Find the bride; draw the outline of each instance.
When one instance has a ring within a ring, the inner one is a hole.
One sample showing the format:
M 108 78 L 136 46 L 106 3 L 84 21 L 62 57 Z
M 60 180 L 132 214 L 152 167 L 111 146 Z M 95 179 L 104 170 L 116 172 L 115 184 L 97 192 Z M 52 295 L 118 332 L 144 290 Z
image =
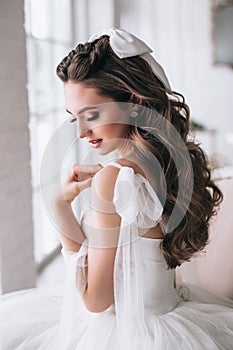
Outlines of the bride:
M 182 95 L 172 90 L 163 68 L 150 54 L 151 50 L 145 43 L 130 33 L 119 29 L 111 29 L 92 36 L 85 44 L 80 44 L 65 57 L 57 67 L 57 75 L 64 84 L 66 108 L 71 117 L 71 122 L 77 123 L 77 138 L 84 138 L 101 157 L 115 150 L 120 157 L 105 164 L 74 164 L 64 180 L 54 199 L 54 207 L 62 245 L 62 253 L 66 266 L 66 278 L 63 298 L 50 292 L 33 289 L 20 292 L 9 293 L 1 297 L 0 321 L 1 333 L 1 350 L 99 349 L 103 350 L 168 349 L 200 350 L 209 349 L 232 349 L 233 333 L 233 300 L 221 299 L 209 294 L 209 302 L 205 301 L 207 292 L 200 289 L 196 294 L 193 286 L 175 283 L 175 268 L 206 247 L 209 236 L 209 225 L 223 198 L 222 193 L 212 179 L 210 168 L 203 150 L 194 141 L 189 139 L 190 116 L 189 109 Z M 77 196 L 82 196 L 83 190 L 91 187 L 90 209 L 82 213 L 79 225 L 70 205 Z

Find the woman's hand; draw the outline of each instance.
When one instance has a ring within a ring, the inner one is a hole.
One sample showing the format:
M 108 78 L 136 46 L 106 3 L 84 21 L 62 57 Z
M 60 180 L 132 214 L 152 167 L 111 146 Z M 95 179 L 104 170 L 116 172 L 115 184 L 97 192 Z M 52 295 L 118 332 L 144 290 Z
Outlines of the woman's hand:
M 100 164 L 73 164 L 73 165 L 68 173 L 64 179 L 61 186 L 62 192 L 57 198 L 64 200 L 71 204 L 74 199 L 80 194 L 80 192 L 86 188 L 91 187 L 92 181 L 92 179 L 95 174 L 96 173 L 104 167 Z

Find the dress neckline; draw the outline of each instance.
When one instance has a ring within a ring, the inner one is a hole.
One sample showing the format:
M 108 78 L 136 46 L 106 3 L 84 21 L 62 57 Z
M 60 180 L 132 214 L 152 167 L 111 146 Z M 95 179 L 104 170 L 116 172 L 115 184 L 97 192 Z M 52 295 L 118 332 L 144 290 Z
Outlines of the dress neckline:
M 165 238 L 153 238 L 149 237 L 139 236 L 140 238 L 148 240 L 159 241 L 161 241 Z
M 164 238 L 157 238 L 145 237 L 141 237 L 140 235 L 139 239 L 141 239 L 141 242 L 146 242 L 145 244 L 151 245 L 155 244 L 159 244 L 158 245 L 162 242 Z

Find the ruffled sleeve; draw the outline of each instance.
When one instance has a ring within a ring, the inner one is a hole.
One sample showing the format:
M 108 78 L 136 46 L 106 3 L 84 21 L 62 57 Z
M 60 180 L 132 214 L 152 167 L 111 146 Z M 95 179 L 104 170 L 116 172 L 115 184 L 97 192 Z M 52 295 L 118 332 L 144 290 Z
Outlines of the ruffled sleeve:
M 82 294 L 85 289 L 87 282 L 86 268 L 88 265 L 87 261 L 88 251 L 88 242 L 87 237 L 83 242 L 79 251 L 78 252 L 66 251 L 62 247 L 61 252 L 64 258 L 66 265 L 66 269 L 67 275 L 74 267 L 76 270 L 76 276 L 74 276 L 76 279 L 76 283 L 77 289 L 80 294 Z
M 74 271 L 72 273 L 72 277 L 76 282 L 77 291 L 82 295 L 86 287 L 87 282 L 87 278 L 86 269 L 88 265 L 87 261 L 88 253 L 88 238 L 86 238 L 83 242 L 78 252 L 70 251 L 65 250 L 64 247 L 61 249 L 61 253 L 64 259 L 64 261 L 66 265 L 66 276 L 71 275 L 70 271 Z M 80 225 L 82 226 L 83 217 L 85 212 L 81 210 L 80 219 Z M 71 283 L 69 282 L 67 281 L 67 283 Z
M 115 186 L 114 193 L 113 202 L 115 206 L 116 210 L 121 217 L 123 222 L 131 223 L 136 220 L 139 227 L 148 228 L 155 226 L 162 218 L 163 207 L 157 195 L 147 179 L 140 175 L 134 173 L 133 169 L 129 167 L 122 167 L 118 175 Z
M 114 292 L 116 316 L 116 322 L 119 342 L 123 349 L 144 349 L 148 348 L 147 340 L 151 338 L 147 334 L 147 328 L 145 324 L 144 306 L 142 281 L 143 273 L 142 267 L 143 265 L 140 246 L 140 237 L 138 233 L 138 227 L 153 227 L 161 218 L 163 208 L 157 196 L 150 185 L 144 177 L 136 175 L 131 167 L 121 167 L 116 181 L 113 200 L 116 210 L 121 217 L 121 223 L 114 267 Z M 133 340 L 136 343 L 132 345 Z
M 85 306 L 83 302 L 82 295 L 86 287 L 87 282 L 87 278 L 86 267 L 88 266 L 87 262 L 88 250 L 88 239 L 86 238 L 83 242 L 78 252 L 66 251 L 62 247 L 61 252 L 64 258 L 66 266 L 66 276 L 64 288 L 63 298 L 59 328 L 58 334 L 59 340 L 59 349 L 68 349 L 69 344 L 72 338 L 72 335 L 75 330 L 75 324 L 77 324 L 78 320 L 88 319 L 89 313 Z

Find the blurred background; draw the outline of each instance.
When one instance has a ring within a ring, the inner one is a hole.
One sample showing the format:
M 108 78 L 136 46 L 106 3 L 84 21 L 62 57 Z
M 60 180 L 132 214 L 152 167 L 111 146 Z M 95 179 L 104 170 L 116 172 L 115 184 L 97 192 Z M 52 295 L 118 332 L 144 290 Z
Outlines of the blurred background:
M 153 55 L 163 66 L 169 78 L 173 90 L 182 93 L 190 107 L 192 126 L 197 141 L 200 142 L 219 178 L 231 178 L 233 173 L 233 128 L 232 121 L 233 99 L 233 47 L 232 43 L 233 21 L 233 2 L 212 0 L 18 0 L 0 0 L 0 33 L 1 53 L 0 57 L 1 157 L 0 194 L 1 198 L 0 227 L 0 293 L 35 287 L 63 286 L 65 267 L 60 253 L 61 247 L 56 228 L 46 210 L 41 193 L 40 179 L 41 163 L 50 139 L 67 119 L 64 101 L 62 84 L 56 76 L 55 69 L 58 63 L 77 43 L 86 41 L 91 34 L 109 27 L 118 27 L 130 31 L 145 41 L 153 50 Z M 88 146 L 79 142 L 69 155 L 68 164 L 77 163 L 84 159 Z M 58 137 L 51 157 L 48 171 L 56 169 L 63 142 Z M 66 134 L 68 139 L 75 142 L 75 126 L 71 125 Z M 89 160 L 97 161 L 91 154 Z

